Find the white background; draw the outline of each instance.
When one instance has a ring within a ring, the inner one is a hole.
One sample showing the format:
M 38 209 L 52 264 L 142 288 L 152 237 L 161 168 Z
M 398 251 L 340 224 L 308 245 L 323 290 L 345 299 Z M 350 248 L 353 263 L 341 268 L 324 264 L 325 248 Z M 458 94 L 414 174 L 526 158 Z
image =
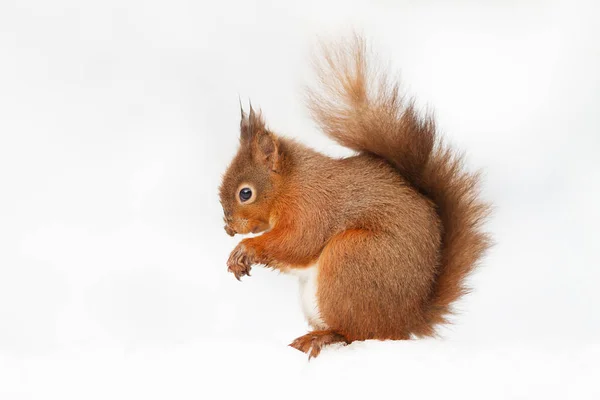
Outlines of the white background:
M 0 399 L 121 399 L 254 398 L 559 398 L 599 398 L 600 321 L 599 269 L 600 145 L 600 32 L 595 2 L 553 1 L 257 1 L 51 1 L 1 0 L 0 5 Z M 308 330 L 299 308 L 296 279 L 258 268 L 240 284 L 226 271 L 225 260 L 237 241 L 224 234 L 217 192 L 220 177 L 236 149 L 239 119 L 238 94 L 261 107 L 271 128 L 329 154 L 348 154 L 317 132 L 302 104 L 302 86 L 310 78 L 309 57 L 317 36 L 336 38 L 353 27 L 365 32 L 377 50 L 401 75 L 408 93 L 436 112 L 441 132 L 467 153 L 470 167 L 485 170 L 484 196 L 495 203 L 496 213 L 488 226 L 497 243 L 470 282 L 475 291 L 457 305 L 461 312 L 439 340 L 356 343 L 344 348 L 326 350 L 309 364 L 304 355 L 285 345 Z

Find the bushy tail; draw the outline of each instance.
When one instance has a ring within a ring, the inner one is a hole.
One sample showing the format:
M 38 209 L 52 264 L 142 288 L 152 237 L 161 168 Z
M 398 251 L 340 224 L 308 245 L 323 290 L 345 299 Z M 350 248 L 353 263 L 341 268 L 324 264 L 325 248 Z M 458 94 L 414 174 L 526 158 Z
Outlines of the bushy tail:
M 480 229 L 488 213 L 488 205 L 478 198 L 478 174 L 467 173 L 463 168 L 462 157 L 445 144 L 437 137 L 434 121 L 430 116 L 420 117 L 415 110 L 414 103 L 403 98 L 397 81 L 392 79 L 383 71 L 377 71 L 367 63 L 367 48 L 364 40 L 356 36 L 353 41 L 324 47 L 323 55 L 316 61 L 320 86 L 308 91 L 308 104 L 313 116 L 326 134 L 341 144 L 356 151 L 372 153 L 389 161 L 415 187 L 435 203 L 443 226 L 441 262 L 427 311 L 427 325 L 418 328 L 413 333 L 420 336 L 434 334 L 434 326 L 447 321 L 451 304 L 469 290 L 464 285 L 465 277 L 473 270 L 490 243 L 489 237 Z

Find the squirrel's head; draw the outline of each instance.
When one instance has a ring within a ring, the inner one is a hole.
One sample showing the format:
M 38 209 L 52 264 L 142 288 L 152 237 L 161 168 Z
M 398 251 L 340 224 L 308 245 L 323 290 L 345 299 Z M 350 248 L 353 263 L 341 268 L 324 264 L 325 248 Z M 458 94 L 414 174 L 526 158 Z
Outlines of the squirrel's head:
M 230 235 L 262 232 L 270 228 L 273 201 L 279 189 L 281 179 L 280 174 L 280 168 L 281 160 L 279 143 L 275 135 L 267 129 L 261 115 L 256 113 L 250 106 L 249 116 L 241 111 L 240 138 L 240 146 L 238 151 L 224 175 L 220 189 L 220 200 L 224 211 L 225 231 Z

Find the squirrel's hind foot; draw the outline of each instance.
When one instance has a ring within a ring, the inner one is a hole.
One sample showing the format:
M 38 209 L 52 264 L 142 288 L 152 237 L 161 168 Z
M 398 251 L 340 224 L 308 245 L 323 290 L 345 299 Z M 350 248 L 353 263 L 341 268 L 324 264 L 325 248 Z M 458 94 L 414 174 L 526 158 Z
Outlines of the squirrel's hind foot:
M 323 347 L 330 344 L 339 343 L 349 344 L 350 342 L 342 335 L 331 330 L 319 330 L 310 332 L 296 339 L 288 345 L 309 355 L 309 360 L 319 355 Z

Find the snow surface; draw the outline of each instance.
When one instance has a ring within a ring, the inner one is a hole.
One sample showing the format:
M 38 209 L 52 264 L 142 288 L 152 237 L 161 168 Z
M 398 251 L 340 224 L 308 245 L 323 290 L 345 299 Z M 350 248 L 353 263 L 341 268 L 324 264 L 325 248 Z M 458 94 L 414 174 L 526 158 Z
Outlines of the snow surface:
M 101 2 L 2 0 L 0 12 L 0 399 L 143 399 L 231 398 L 329 398 L 600 399 L 600 296 L 599 292 L 600 116 L 600 34 L 596 1 L 372 1 L 234 2 L 110 0 Z M 475 291 L 459 303 L 454 325 L 441 330 L 443 339 L 402 342 L 365 342 L 327 349 L 313 361 L 286 345 L 307 330 L 298 299 L 298 279 L 256 267 L 241 284 L 226 272 L 225 260 L 237 241 L 225 235 L 217 193 L 220 177 L 236 148 L 239 121 L 238 94 L 261 107 L 271 127 L 332 155 L 349 154 L 318 133 L 303 107 L 300 90 L 310 75 L 308 58 L 317 36 L 338 36 L 353 26 L 372 38 L 376 49 L 399 70 L 408 93 L 418 96 L 419 105 L 434 109 L 442 132 L 468 155 L 469 167 L 485 169 L 484 196 L 495 203 L 496 212 L 489 226 L 497 244 L 470 282 Z

